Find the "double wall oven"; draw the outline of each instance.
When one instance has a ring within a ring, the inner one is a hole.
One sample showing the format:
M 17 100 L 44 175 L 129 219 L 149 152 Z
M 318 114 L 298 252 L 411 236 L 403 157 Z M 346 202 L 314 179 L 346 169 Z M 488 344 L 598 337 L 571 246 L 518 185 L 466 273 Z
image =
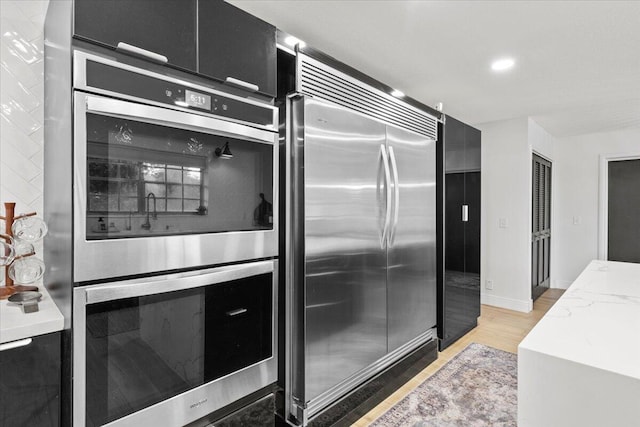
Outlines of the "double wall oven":
M 139 68 L 128 62 L 76 50 L 73 59 L 73 317 L 73 421 L 75 426 L 122 425 L 184 425 L 276 382 L 277 371 L 276 318 L 277 303 L 278 198 L 277 109 L 267 102 L 231 94 L 160 72 Z

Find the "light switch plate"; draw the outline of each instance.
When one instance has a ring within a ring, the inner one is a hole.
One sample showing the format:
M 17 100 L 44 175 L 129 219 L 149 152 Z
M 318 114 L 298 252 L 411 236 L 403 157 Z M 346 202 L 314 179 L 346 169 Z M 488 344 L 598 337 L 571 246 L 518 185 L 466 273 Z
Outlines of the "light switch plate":
M 506 218 L 499 218 L 499 227 L 502 228 L 507 228 L 508 226 L 508 222 Z

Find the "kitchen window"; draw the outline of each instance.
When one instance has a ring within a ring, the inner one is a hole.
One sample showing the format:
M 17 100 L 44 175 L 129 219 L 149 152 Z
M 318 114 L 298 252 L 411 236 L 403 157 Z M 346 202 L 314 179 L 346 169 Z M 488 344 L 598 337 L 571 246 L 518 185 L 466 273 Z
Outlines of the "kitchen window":
M 149 194 L 155 195 L 155 208 L 158 213 L 195 213 L 203 203 L 203 182 L 204 168 L 194 166 L 185 166 L 177 161 L 174 154 L 174 160 L 170 163 L 159 163 L 141 162 L 96 158 L 90 158 L 88 163 L 89 185 L 89 213 L 121 212 L 142 213 L 146 212 L 146 199 Z

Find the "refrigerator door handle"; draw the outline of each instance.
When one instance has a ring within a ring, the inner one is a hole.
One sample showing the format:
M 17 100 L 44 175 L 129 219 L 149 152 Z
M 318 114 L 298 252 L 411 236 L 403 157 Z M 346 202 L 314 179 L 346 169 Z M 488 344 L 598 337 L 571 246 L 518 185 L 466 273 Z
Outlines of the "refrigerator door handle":
M 398 171 L 396 159 L 393 147 L 389 147 L 389 155 L 391 167 L 393 174 L 394 185 L 393 207 L 394 205 L 393 214 L 393 224 L 390 231 L 388 245 L 392 247 L 394 240 L 399 218 L 399 211 L 400 197 L 399 184 Z
M 468 215 L 469 209 L 468 205 L 462 205 L 462 222 L 468 222 Z
M 385 145 L 381 143 L 380 148 L 380 155 L 383 164 L 385 177 L 385 187 L 386 195 L 385 202 L 386 208 L 384 224 L 381 238 L 380 243 L 382 248 L 384 248 L 388 235 L 389 228 L 391 216 L 391 189 L 390 185 L 391 181 L 390 172 L 389 161 L 386 150 Z

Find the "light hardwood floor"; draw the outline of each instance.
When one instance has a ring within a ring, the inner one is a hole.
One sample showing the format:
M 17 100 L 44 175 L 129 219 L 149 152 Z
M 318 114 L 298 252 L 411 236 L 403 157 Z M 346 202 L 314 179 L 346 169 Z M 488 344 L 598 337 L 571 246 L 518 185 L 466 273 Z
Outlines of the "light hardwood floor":
M 365 427 L 398 402 L 446 363 L 458 354 L 470 343 L 479 343 L 510 352 L 516 353 L 518 345 L 533 327 L 560 297 L 564 291 L 559 289 L 549 289 L 535 301 L 533 310 L 529 313 L 524 313 L 483 305 L 481 309 L 481 315 L 478 320 L 478 326 L 438 355 L 438 359 L 422 371 L 383 402 L 355 423 L 354 427 Z

